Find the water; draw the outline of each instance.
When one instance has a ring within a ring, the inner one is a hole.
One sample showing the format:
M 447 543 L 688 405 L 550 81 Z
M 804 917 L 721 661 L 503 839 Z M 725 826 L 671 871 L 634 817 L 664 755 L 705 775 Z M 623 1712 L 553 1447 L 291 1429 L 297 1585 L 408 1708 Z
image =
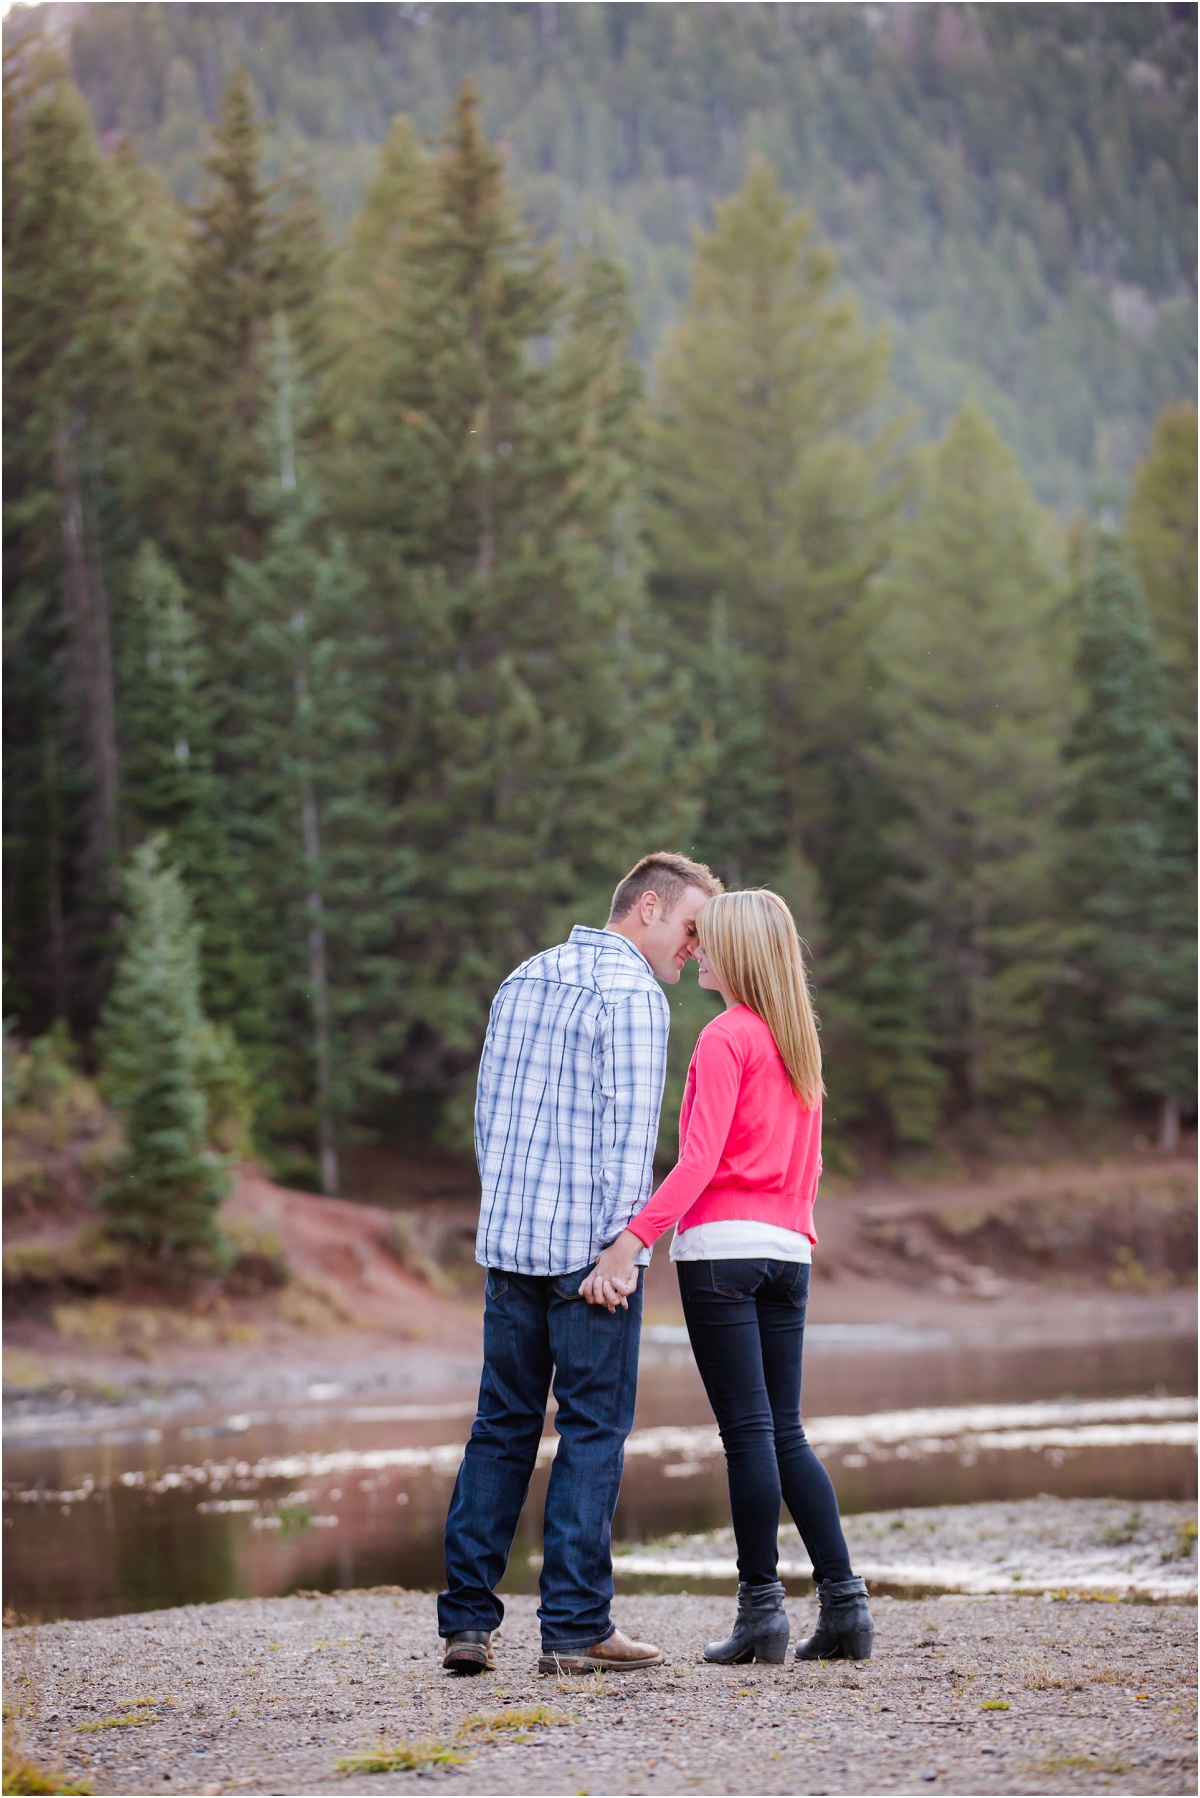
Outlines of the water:
M 355 1404 L 331 1385 L 312 1389 L 318 1403 L 284 1412 L 197 1415 L 159 1421 L 132 1413 L 103 1422 L 34 1421 L 9 1438 L 5 1469 L 6 1604 L 29 1618 L 83 1617 L 244 1596 L 386 1584 L 431 1588 L 441 1581 L 441 1526 L 474 1403 L 460 1390 L 417 1404 Z M 1053 1345 L 1007 1337 L 812 1325 L 806 1357 L 806 1420 L 848 1512 L 1050 1493 L 1143 1500 L 1195 1493 L 1195 1405 L 1195 1338 L 1176 1334 Z M 621 1544 L 710 1529 L 728 1521 L 724 1468 L 708 1406 L 680 1330 L 648 1329 L 638 1410 L 614 1532 Z M 540 1510 L 554 1438 L 549 1432 L 504 1585 L 509 1590 L 535 1589 Z

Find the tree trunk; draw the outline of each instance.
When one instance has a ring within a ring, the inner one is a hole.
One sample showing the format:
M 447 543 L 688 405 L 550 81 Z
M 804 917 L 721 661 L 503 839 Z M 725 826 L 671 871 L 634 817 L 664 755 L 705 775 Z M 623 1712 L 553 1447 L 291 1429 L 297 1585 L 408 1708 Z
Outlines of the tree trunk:
M 317 1085 L 318 1143 L 322 1190 L 330 1197 L 338 1193 L 339 1179 L 333 1113 L 330 1049 L 328 984 L 323 896 L 318 882 L 320 859 L 317 809 L 310 778 L 306 773 L 302 807 L 306 858 L 312 883 L 307 895 L 307 905 L 310 921 L 308 939 L 314 1027 L 314 1052 Z
M 117 848 L 118 769 L 112 655 L 107 604 L 97 543 L 87 520 L 79 462 L 82 417 L 64 412 L 59 415 L 54 437 L 54 468 L 64 552 L 62 575 L 69 648 L 69 677 L 72 696 L 80 712 L 82 738 L 90 787 L 84 855 L 89 884 L 103 879 Z
M 1173 1153 L 1178 1150 L 1180 1142 L 1180 1104 L 1177 1096 L 1172 1095 L 1163 1097 L 1160 1120 L 1159 1149 L 1166 1153 Z
M 49 927 L 51 987 L 55 1018 L 67 1020 L 69 1015 L 69 966 L 63 905 L 62 870 L 61 800 L 54 737 L 48 732 L 44 747 L 44 794 L 47 854 L 46 870 L 48 923 Z
M 307 882 L 306 907 L 309 916 L 308 949 L 316 1088 L 319 1162 L 322 1191 L 331 1197 L 338 1193 L 339 1184 L 331 1073 L 330 1014 L 318 804 L 310 765 L 306 758 L 301 763 L 301 800 L 302 830 Z M 274 324 L 278 390 L 277 419 L 280 461 L 280 488 L 285 495 L 296 491 L 293 388 L 287 323 L 282 314 L 276 314 Z M 307 617 L 302 607 L 295 608 L 290 619 L 296 647 L 293 677 L 296 723 L 301 742 L 307 741 L 312 724 L 307 665 Z

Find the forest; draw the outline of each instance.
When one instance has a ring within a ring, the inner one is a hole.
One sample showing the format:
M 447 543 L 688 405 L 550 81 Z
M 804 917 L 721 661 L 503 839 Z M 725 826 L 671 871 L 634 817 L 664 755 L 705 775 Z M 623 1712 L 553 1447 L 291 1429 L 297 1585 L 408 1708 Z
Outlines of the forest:
M 341 219 L 263 117 L 261 75 L 229 72 L 185 198 L 139 153 L 103 52 L 142 10 L 154 52 L 214 7 L 86 12 L 67 59 L 44 31 L 15 30 L 5 69 L 6 1014 L 10 1033 L 96 1065 L 125 1125 L 130 1161 L 108 1204 L 134 1221 L 163 1203 L 171 1158 L 202 1222 L 219 1195 L 222 1158 L 249 1146 L 286 1180 L 338 1191 L 340 1154 L 373 1134 L 466 1145 L 479 1045 L 494 987 L 520 959 L 580 922 L 602 923 L 616 878 L 649 847 L 696 853 L 733 885 L 771 884 L 789 899 L 810 949 L 827 1064 L 831 1157 L 931 1143 L 942 1130 L 1030 1130 L 1040 1118 L 1132 1119 L 1170 1148 L 1194 1109 L 1196 418 L 1186 355 L 1165 352 L 1128 404 L 1155 407 L 1127 484 L 1087 458 L 1075 468 L 1086 506 L 1061 506 L 1049 451 L 1038 488 L 1003 431 L 1021 396 L 959 382 L 957 404 L 916 421 L 898 366 L 924 352 L 878 322 L 867 271 L 842 258 L 766 132 L 733 188 L 699 221 L 648 366 L 646 277 L 601 230 L 550 237 L 520 190 L 467 73 L 447 97 L 438 134 L 401 112 L 374 151 L 360 201 Z M 1174 170 L 1143 254 L 1128 237 L 1116 281 L 1186 280 L 1190 223 Z M 672 1094 L 709 1003 L 686 978 L 673 1002 Z M 1192 10 L 1113 7 L 1112 34 L 1184 32 Z M 445 31 L 497 30 L 540 9 L 445 7 Z M 614 10 L 585 7 L 540 10 L 552 49 Z M 261 8 L 293 32 L 331 30 L 327 16 L 420 9 Z
M 341 237 L 357 212 L 394 116 L 407 115 L 421 139 L 434 142 L 464 77 L 478 85 L 485 134 L 503 150 L 512 187 L 539 242 L 555 238 L 566 261 L 590 249 L 621 263 L 630 277 L 635 355 L 645 367 L 688 297 L 694 227 L 711 225 L 713 204 L 739 189 L 755 154 L 770 161 L 859 296 L 868 324 L 890 328 L 892 378 L 925 438 L 938 437 L 972 392 L 1012 446 L 1040 498 L 1065 514 L 1090 501 L 1097 480 L 1126 485 L 1163 403 L 1195 390 L 1196 6 L 1189 4 L 563 4 L 286 4 L 106 3 L 50 4 L 13 8 L 7 34 L 35 31 L 61 45 L 106 149 L 127 138 L 182 203 L 199 199 L 205 146 L 225 82 L 241 68 L 272 131 L 263 148 L 267 175 L 304 170 Z

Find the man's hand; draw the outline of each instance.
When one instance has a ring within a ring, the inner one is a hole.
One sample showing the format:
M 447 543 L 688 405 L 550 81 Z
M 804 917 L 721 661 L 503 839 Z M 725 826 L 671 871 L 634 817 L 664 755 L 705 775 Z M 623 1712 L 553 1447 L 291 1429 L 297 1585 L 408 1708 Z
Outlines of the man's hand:
M 604 1304 L 611 1314 L 617 1307 L 628 1308 L 628 1296 L 636 1290 L 638 1275 L 636 1258 L 644 1246 L 639 1238 L 627 1228 L 615 1241 L 602 1251 L 593 1268 L 580 1285 L 579 1292 L 590 1304 Z

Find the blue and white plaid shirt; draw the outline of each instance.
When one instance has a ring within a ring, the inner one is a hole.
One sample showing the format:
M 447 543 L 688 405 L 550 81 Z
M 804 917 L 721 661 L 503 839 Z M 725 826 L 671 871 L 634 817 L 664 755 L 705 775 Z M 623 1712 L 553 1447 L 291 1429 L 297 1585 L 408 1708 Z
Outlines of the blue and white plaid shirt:
M 485 1266 L 532 1275 L 559 1275 L 585 1268 L 621 1230 L 650 1194 L 669 1031 L 669 1005 L 645 958 L 630 941 L 617 933 L 576 925 L 568 942 L 529 958 L 503 982 L 492 1005 L 476 1090 L 475 1141 L 483 1195 L 475 1258 Z

